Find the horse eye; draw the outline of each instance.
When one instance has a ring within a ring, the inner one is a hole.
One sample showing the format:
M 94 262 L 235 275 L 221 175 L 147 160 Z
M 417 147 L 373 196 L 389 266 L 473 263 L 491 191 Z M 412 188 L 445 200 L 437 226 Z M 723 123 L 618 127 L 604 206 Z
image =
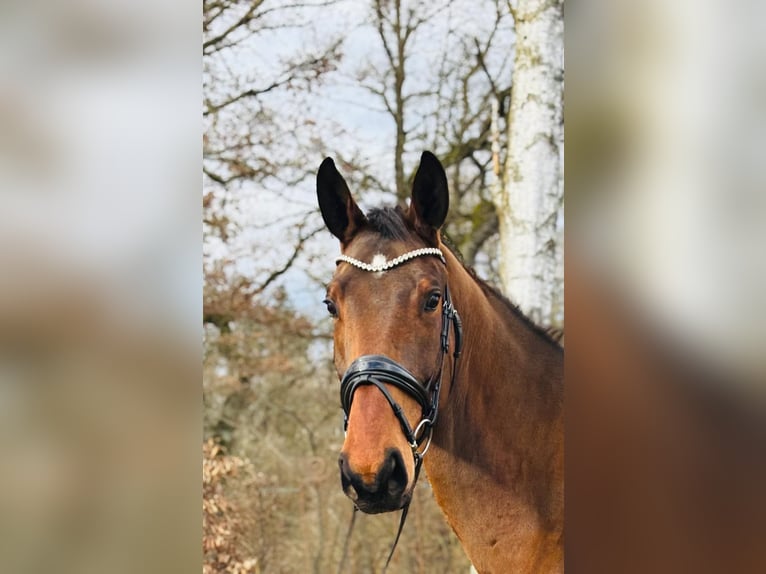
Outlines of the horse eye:
M 330 299 L 326 299 L 323 301 L 327 308 L 328 313 L 333 317 L 337 317 L 337 309 L 333 301 L 329 300 Z
M 440 299 L 440 293 L 434 292 L 429 295 L 426 301 L 425 310 L 429 311 L 433 311 L 437 309 Z

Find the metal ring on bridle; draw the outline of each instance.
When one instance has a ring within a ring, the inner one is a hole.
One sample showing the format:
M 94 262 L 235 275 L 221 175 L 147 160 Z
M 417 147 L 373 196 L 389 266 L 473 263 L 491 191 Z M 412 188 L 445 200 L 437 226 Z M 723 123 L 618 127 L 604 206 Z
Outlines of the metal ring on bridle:
M 430 427 L 428 437 L 425 444 L 425 448 L 421 451 L 415 453 L 417 457 L 424 458 L 429 448 L 432 441 L 433 435 L 433 427 Z
M 423 418 L 416 427 L 413 432 L 413 437 L 415 440 L 416 446 L 413 448 L 417 448 L 419 439 L 419 433 L 422 428 L 426 425 L 432 425 L 433 421 L 429 418 Z

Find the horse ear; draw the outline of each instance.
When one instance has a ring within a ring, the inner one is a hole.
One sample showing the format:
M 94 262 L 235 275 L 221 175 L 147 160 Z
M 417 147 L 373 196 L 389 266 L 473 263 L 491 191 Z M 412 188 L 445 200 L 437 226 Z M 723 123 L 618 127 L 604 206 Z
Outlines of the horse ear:
M 352 198 L 346 182 L 336 168 L 332 159 L 328 157 L 321 164 L 317 174 L 317 193 L 320 210 L 325 223 L 331 233 L 337 237 L 345 246 L 366 221 L 365 216 Z
M 424 151 L 414 179 L 411 201 L 409 209 L 409 217 L 418 232 L 429 240 L 436 241 L 437 233 L 445 221 L 448 212 L 449 202 L 448 182 L 444 169 L 438 159 L 430 151 Z

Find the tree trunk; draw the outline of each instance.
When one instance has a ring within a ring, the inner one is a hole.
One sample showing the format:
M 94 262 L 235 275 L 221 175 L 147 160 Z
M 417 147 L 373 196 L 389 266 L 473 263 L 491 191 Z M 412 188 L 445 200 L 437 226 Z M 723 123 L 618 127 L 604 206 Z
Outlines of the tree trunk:
M 508 148 L 502 185 L 497 188 L 494 199 L 498 211 L 500 240 L 500 276 L 505 292 L 533 321 L 543 325 L 561 325 L 563 318 L 563 280 L 560 276 L 563 246 L 563 0 L 519 0 L 514 12 L 516 31 L 516 41 L 512 93 L 508 119 Z

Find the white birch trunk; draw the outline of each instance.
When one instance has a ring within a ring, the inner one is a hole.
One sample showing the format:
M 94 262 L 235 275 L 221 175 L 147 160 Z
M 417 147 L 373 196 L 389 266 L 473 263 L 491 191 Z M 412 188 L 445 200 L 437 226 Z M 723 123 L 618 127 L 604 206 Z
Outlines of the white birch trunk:
M 563 19 L 563 0 L 519 0 L 515 8 L 516 42 L 511 100 L 508 118 L 508 152 L 506 158 L 504 180 L 493 198 L 498 209 L 500 246 L 500 278 L 506 293 L 535 322 L 542 325 L 561 325 L 563 321 Z

